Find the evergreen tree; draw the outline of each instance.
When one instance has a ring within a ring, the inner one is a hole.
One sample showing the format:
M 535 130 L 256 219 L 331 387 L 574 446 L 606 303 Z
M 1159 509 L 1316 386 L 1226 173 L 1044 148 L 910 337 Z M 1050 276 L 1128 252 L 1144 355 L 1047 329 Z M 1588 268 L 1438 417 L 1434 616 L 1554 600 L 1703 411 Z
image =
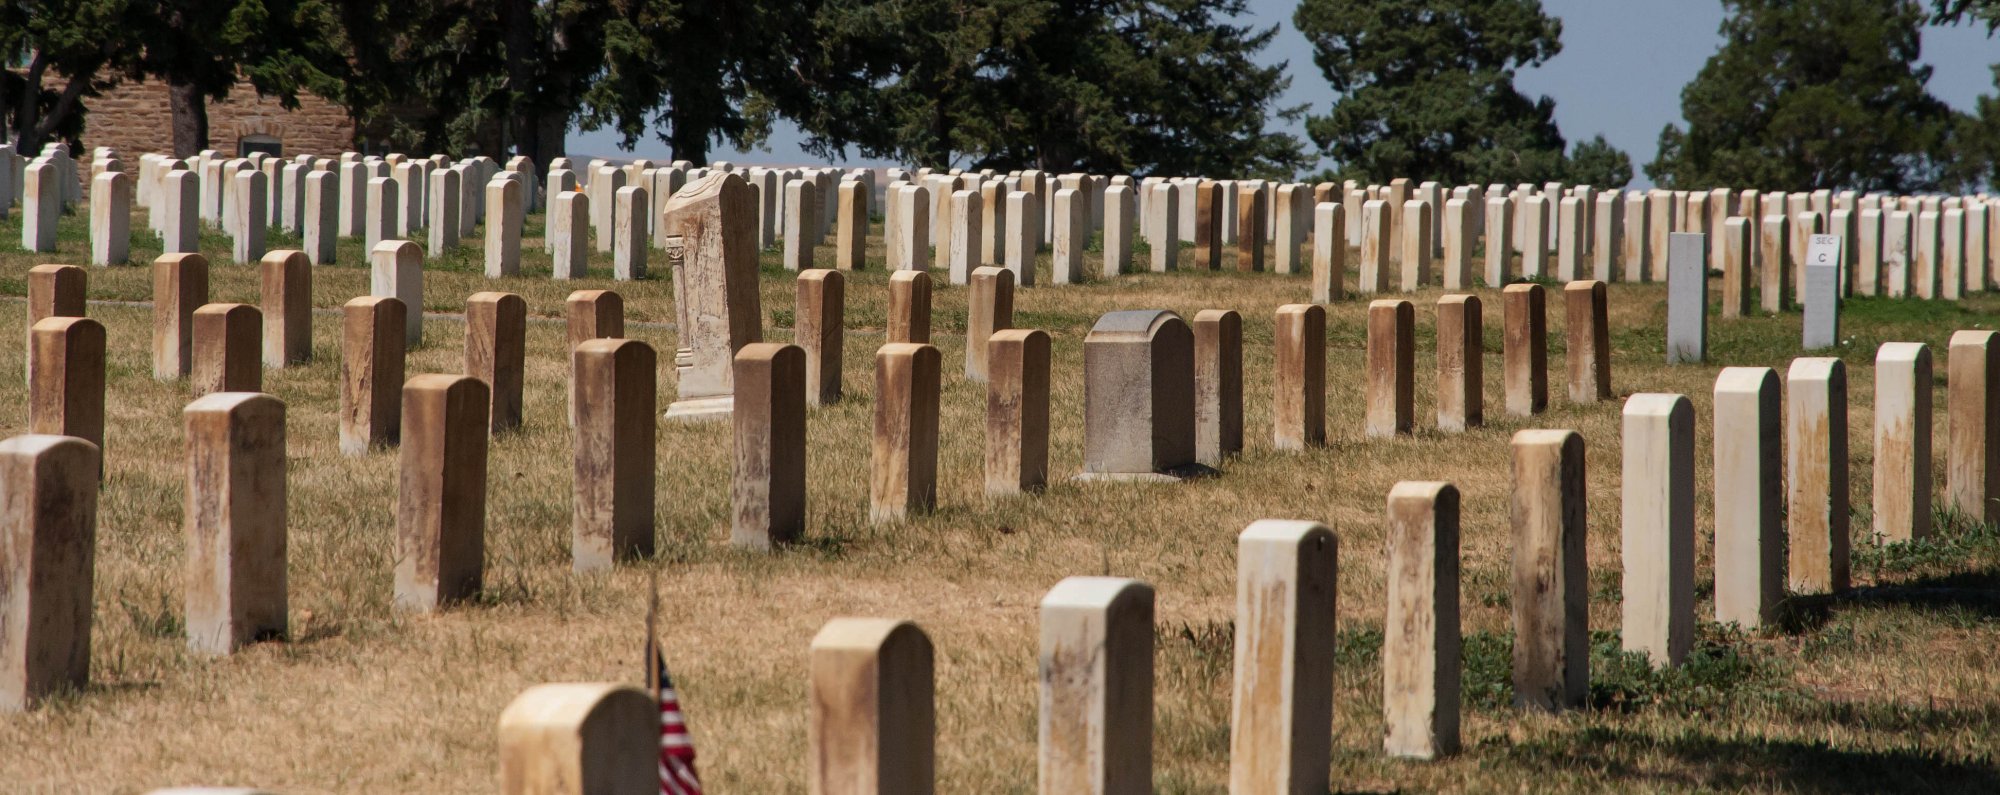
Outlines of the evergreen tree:
M 1932 70 L 1918 63 L 1925 14 L 1914 0 L 1723 0 L 1727 15 L 1720 29 L 1725 43 L 1681 94 L 1686 130 L 1670 124 L 1661 132 L 1659 157 L 1645 169 L 1658 182 L 1680 188 L 1739 186 L 1791 191 L 1836 188 L 1900 191 L 1932 190 L 1945 176 L 1955 115 L 1925 89 Z
M 1262 67 L 1252 61 L 1276 33 L 1228 23 L 1246 10 L 1245 0 L 825 0 L 799 39 L 796 82 L 762 93 L 763 112 L 791 117 L 808 134 L 808 150 L 827 157 L 854 147 L 863 155 L 931 165 L 1105 172 L 1291 175 L 1305 162 L 1296 138 L 1263 129 L 1270 116 L 1293 113 L 1274 106 L 1286 86 L 1282 65 Z
M 121 35 L 127 0 L 0 0 L 0 61 L 21 65 L 19 71 L 0 69 L 0 141 L 12 141 L 23 155 L 34 156 L 50 139 L 75 139 L 82 132 L 86 100 L 116 83 L 121 75 L 116 66 L 128 60 L 135 43 Z M 65 81 L 61 90 L 52 86 L 56 78 Z
M 1301 0 L 1293 22 L 1315 48 L 1314 59 L 1331 86 L 1342 95 L 1327 114 L 1307 118 L 1308 136 L 1335 162 L 1340 176 L 1375 181 L 1409 177 L 1454 184 L 1565 181 L 1617 188 L 1630 180 L 1629 159 L 1599 138 L 1579 148 L 1576 162 L 1565 155 L 1566 144 L 1553 118 L 1554 100 L 1524 96 L 1513 84 L 1517 69 L 1543 63 L 1560 51 L 1561 22 L 1544 14 L 1539 0 Z

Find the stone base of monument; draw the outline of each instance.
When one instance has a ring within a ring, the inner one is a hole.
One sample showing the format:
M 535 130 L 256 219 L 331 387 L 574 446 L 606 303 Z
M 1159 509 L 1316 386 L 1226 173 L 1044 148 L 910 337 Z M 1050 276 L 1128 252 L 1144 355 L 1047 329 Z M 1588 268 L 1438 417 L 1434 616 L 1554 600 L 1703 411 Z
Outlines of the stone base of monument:
M 670 404 L 663 417 L 669 421 L 692 422 L 719 421 L 729 418 L 733 411 L 733 395 L 681 400 Z
M 1145 483 L 1176 483 L 1185 481 L 1220 476 L 1220 470 L 1201 464 L 1190 464 L 1155 472 L 1082 472 L 1072 479 L 1078 482 L 1122 482 Z

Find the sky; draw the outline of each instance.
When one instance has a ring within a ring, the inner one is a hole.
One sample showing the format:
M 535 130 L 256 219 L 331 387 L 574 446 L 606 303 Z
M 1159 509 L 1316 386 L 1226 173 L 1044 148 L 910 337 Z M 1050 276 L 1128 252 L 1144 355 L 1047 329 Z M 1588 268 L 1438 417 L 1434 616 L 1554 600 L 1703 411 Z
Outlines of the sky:
M 1658 134 L 1668 123 L 1681 123 L 1679 93 L 1720 45 L 1721 3 L 1707 0 L 1543 0 L 1544 12 L 1563 20 L 1562 53 L 1539 67 L 1521 71 L 1516 86 L 1529 96 L 1548 95 L 1556 101 L 1556 119 L 1567 140 L 1578 141 L 1600 134 L 1633 157 L 1636 187 L 1651 187 L 1642 167 L 1656 155 Z M 1929 91 L 1955 109 L 1970 110 L 1978 96 L 1994 91 L 1990 65 L 2000 61 L 2000 39 L 1987 39 L 1983 27 L 1962 26 L 1925 29 L 1922 60 L 1934 69 Z M 1278 34 L 1259 60 L 1268 64 L 1284 63 L 1292 82 L 1280 105 L 1307 105 L 1310 113 L 1322 113 L 1337 98 L 1312 62 L 1311 46 L 1290 22 L 1297 0 L 1251 0 L 1242 22 L 1261 28 L 1278 25 Z M 740 163 L 804 164 L 815 161 L 799 149 L 799 131 L 782 122 L 763 151 L 743 152 L 720 146 L 710 157 Z M 569 149 L 577 155 L 622 156 L 613 132 L 573 132 Z M 667 147 L 650 136 L 630 156 L 666 158 Z M 1273 119 L 1273 124 L 1304 138 L 1303 126 Z M 846 165 L 881 166 L 894 164 L 852 157 Z

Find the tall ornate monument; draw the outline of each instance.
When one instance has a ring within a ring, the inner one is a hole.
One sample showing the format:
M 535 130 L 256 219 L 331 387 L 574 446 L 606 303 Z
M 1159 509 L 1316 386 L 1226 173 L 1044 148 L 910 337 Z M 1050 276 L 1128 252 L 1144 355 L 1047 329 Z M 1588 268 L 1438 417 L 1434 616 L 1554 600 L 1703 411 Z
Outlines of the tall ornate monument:
M 744 345 L 761 341 L 761 312 L 758 288 L 757 202 L 755 192 L 739 175 L 717 172 L 683 188 L 669 199 L 664 209 L 660 229 L 675 288 L 675 307 L 679 338 L 675 359 L 678 382 L 677 400 L 665 412 L 666 419 L 695 421 L 727 418 L 733 409 L 733 356 Z

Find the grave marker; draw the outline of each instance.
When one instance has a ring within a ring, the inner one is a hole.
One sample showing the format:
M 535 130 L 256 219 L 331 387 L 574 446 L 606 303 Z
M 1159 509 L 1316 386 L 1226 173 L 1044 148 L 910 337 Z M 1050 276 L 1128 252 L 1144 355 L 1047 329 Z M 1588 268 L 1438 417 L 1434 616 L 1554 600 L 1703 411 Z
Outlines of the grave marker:
M 1233 310 L 1212 309 L 1198 311 L 1194 323 L 1196 462 L 1211 467 L 1242 450 L 1243 407 L 1242 394 L 1242 327 L 1240 314 Z
M 466 374 L 482 381 L 488 388 L 490 412 L 490 431 L 495 434 L 518 428 L 522 422 L 525 371 L 526 303 L 518 294 L 486 291 L 473 294 L 466 300 L 465 319 L 464 369 Z
M 1840 235 L 1812 234 L 1809 239 L 1804 269 L 1804 308 L 1802 346 L 1806 351 L 1838 345 L 1840 288 L 1842 279 L 1842 239 Z
M 1706 270 L 1707 264 L 1706 236 L 1694 233 L 1674 233 L 1668 264 L 1668 324 L 1666 346 L 1666 360 L 1668 364 L 1699 363 L 1705 360 L 1707 323 Z
M 1382 650 L 1384 731 L 1383 752 L 1397 758 L 1430 759 L 1457 753 L 1460 743 L 1461 638 L 1460 633 L 1460 494 L 1450 483 L 1403 481 L 1392 487 L 1387 500 L 1387 613 Z M 1324 760 L 1320 761 L 1321 778 L 1313 780 L 1314 792 L 1326 790 Z M 1332 634 L 1332 598 L 1329 594 L 1325 633 Z M 1239 574 L 1239 612 L 1244 598 Z
M 716 172 L 686 187 L 668 201 L 661 228 L 673 284 L 679 344 L 675 358 L 678 375 L 677 401 L 667 409 L 666 419 L 718 419 L 730 412 L 734 354 L 745 345 L 762 340 L 762 319 L 757 282 L 756 197 L 748 184 L 733 174 Z
M 423 252 L 416 244 L 406 241 L 386 241 L 371 249 L 370 295 L 392 297 L 402 302 L 404 309 L 406 347 L 415 347 L 421 343 L 423 324 Z
M 401 386 L 404 380 L 407 339 L 403 332 L 405 306 L 393 297 L 363 296 L 350 300 L 343 307 L 340 419 L 339 433 L 341 453 L 351 456 L 365 455 L 373 446 L 397 443 L 401 422 Z
M 1927 344 L 1894 342 L 1881 345 L 1876 360 L 1874 462 L 1873 479 L 1874 535 L 1888 543 L 1926 538 L 1931 531 L 1932 439 L 1933 364 Z
M 1437 421 L 1439 429 L 1445 431 L 1459 431 L 1483 425 L 1483 323 L 1481 300 L 1475 295 L 1446 295 L 1439 298 L 1436 330 L 1437 360 Z
M 1380 438 L 1410 433 L 1413 425 L 1414 365 L 1414 307 L 1409 301 L 1384 299 L 1370 302 L 1367 319 L 1365 402 L 1365 435 Z
M 1152 788 L 1153 685 L 1154 675 L 1154 590 L 1147 584 L 1134 580 L 1109 577 L 1068 577 L 1052 588 L 1040 602 L 1040 681 L 1039 782 L 1041 791 L 1101 795 L 1147 792 Z
M 261 314 L 256 307 L 246 304 L 220 303 L 203 305 L 192 314 L 192 343 L 189 381 L 191 394 L 196 397 L 219 392 L 262 392 L 261 338 L 262 334 Z
M 220 392 L 193 401 L 183 411 L 187 444 L 184 523 L 187 552 L 185 623 L 190 650 L 198 654 L 225 655 L 261 638 L 284 636 L 287 630 L 287 565 L 286 406 L 278 398 L 255 392 Z
M 1339 204 L 1328 202 L 1316 205 L 1314 211 L 1314 231 L 1312 247 L 1312 299 L 1314 303 L 1326 304 L 1344 298 L 1344 277 L 1346 253 L 1344 208 Z
M 1784 534 L 1781 510 L 1780 388 L 1775 370 L 1764 367 L 1729 367 L 1722 370 L 1714 386 L 1714 438 L 1731 440 L 1731 444 L 1714 444 L 1715 588 L 1716 619 L 1722 623 L 1736 622 L 1745 629 L 1755 629 L 1774 619 L 1778 602 L 1783 598 Z
M 1519 283 L 1508 285 L 1503 291 L 1503 348 L 1504 392 L 1507 412 L 1512 416 L 1523 417 L 1541 413 L 1547 406 L 1547 355 L 1545 289 L 1538 284 Z
M 734 465 L 731 494 L 733 503 L 731 538 L 732 545 L 764 550 L 800 539 L 804 534 L 806 513 L 806 395 L 808 391 L 807 356 L 799 346 L 764 342 L 745 345 L 735 359 L 738 409 L 732 413 L 734 433 Z
M 2000 391 L 2000 351 L 1996 351 L 1996 332 L 1984 330 L 1960 330 L 1951 335 L 1947 355 L 1947 375 L 1948 443 L 1945 504 L 1969 519 L 1987 524 L 2000 519 L 2000 461 Z
M 429 612 L 476 595 L 482 587 L 487 483 L 488 396 L 486 384 L 473 376 L 427 374 L 411 377 L 402 390 L 394 606 L 400 611 Z
M 809 718 L 808 729 L 809 789 L 817 795 L 928 795 L 935 790 L 935 687 L 932 644 L 915 623 L 890 619 L 834 618 L 812 640 L 809 665 Z
M 967 303 L 967 323 L 965 373 L 967 379 L 974 382 L 985 382 L 987 375 L 987 341 L 995 331 L 1013 327 L 1014 273 L 1006 269 L 994 267 L 982 267 L 973 271 Z
M 502 713 L 497 730 L 502 795 L 656 795 L 661 789 L 659 702 L 650 694 L 628 685 L 606 684 L 540 684 L 521 692 Z
M 1513 683 L 1515 707 L 1554 712 L 1582 706 L 1589 690 L 1588 592 L 1586 491 L 1583 438 L 1571 430 L 1522 430 L 1513 435 L 1513 480 L 1511 516 L 1513 552 L 1512 609 L 1514 630 Z
M 654 550 L 655 520 L 654 510 L 657 421 L 657 358 L 650 345 L 631 339 L 589 339 L 577 345 L 572 355 L 572 381 L 577 392 L 572 525 L 572 566 L 578 572 L 610 568 L 616 561 L 651 556 Z
M 101 451 L 104 444 L 106 382 L 106 331 L 99 321 L 82 317 L 54 316 L 36 321 L 29 331 L 27 433 L 78 437 L 93 444 Z
M 0 502 L 0 539 L 9 553 L 0 557 L 0 614 L 8 618 L 0 624 L 0 713 L 28 711 L 60 692 L 85 690 L 89 682 L 98 499 L 102 458 L 94 445 L 74 437 L 24 433 L 0 442 L 0 483 L 6 484 L 7 499 Z
M 939 432 L 940 358 L 937 348 L 925 344 L 888 343 L 876 354 L 876 381 L 870 486 L 870 521 L 877 523 L 893 522 L 914 513 L 927 512 L 936 505 L 936 479 Z
M 260 303 L 263 320 L 262 358 L 265 368 L 278 369 L 307 361 L 311 357 L 312 301 L 311 266 L 304 251 L 278 250 L 267 253 L 260 262 Z
M 1273 446 L 1280 450 L 1299 450 L 1325 445 L 1326 345 L 1326 317 L 1324 308 L 1315 304 L 1286 304 L 1277 309 L 1274 327 L 1273 400 Z
M 1789 589 L 1800 594 L 1838 593 L 1849 586 L 1849 460 L 1846 374 L 1843 362 L 1837 358 L 1801 358 L 1792 361 L 1785 383 L 1787 509 L 1789 561 Z
M 1085 453 L 1083 480 L 1171 481 L 1195 472 L 1193 335 L 1188 325 L 1170 310 L 1128 310 L 1104 314 L 1085 338 Z
M 1570 402 L 1584 404 L 1611 399 L 1613 395 L 1611 380 L 1611 348 L 1609 339 L 1608 302 L 1607 286 L 1601 281 L 1571 281 L 1565 285 L 1568 390 Z
M 1042 491 L 1047 483 L 1050 403 L 1051 339 L 1046 332 L 1029 329 L 996 330 L 988 340 L 988 392 L 986 416 L 985 491 L 990 496 Z
M 1627 399 L 1623 412 L 1622 539 L 1622 649 L 1642 654 L 1656 667 L 1679 666 L 1692 646 L 1695 632 L 1695 443 L 1694 410 L 1688 398 L 1680 394 L 1638 393 Z

